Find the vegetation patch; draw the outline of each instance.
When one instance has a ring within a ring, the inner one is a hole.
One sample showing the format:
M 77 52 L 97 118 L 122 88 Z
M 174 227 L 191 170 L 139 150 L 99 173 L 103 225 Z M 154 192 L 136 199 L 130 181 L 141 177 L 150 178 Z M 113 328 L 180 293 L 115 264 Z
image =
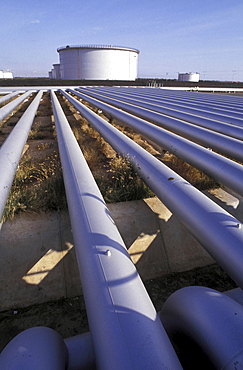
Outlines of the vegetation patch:
M 167 162 L 167 165 L 186 180 L 192 184 L 192 185 L 200 190 L 207 190 L 217 188 L 221 185 L 216 181 L 203 172 L 192 166 L 186 162 L 185 162 L 176 156 L 174 155 L 169 155 L 169 158 L 165 163 Z
M 117 156 L 110 161 L 110 169 L 106 176 L 104 176 L 101 178 L 97 178 L 96 181 L 105 201 L 108 203 L 113 203 L 125 201 L 137 200 L 154 196 L 154 194 L 150 188 L 144 183 L 133 168 L 128 158 L 124 158 L 120 156 Z
M 52 155 L 40 163 L 37 162 L 28 157 L 24 158 L 17 172 L 5 207 L 2 221 L 6 221 L 8 219 L 12 219 L 15 215 L 25 211 L 37 213 L 38 212 L 44 212 L 52 210 L 58 210 L 67 208 L 61 167 L 57 152 L 53 152 Z

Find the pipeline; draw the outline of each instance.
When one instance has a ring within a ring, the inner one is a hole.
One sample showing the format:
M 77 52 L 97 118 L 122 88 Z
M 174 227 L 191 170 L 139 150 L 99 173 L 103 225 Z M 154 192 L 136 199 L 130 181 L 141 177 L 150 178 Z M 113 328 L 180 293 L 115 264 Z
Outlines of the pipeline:
M 71 337 L 64 339 L 65 344 L 68 352 L 68 370 L 96 370 L 95 360 L 95 356 L 93 348 L 92 339 L 89 331 L 86 333 L 82 334 Z
M 187 287 L 174 292 L 167 300 L 164 304 L 160 313 L 161 320 L 171 338 L 179 334 L 191 339 L 195 344 L 196 342 L 217 369 L 231 370 L 242 368 L 243 358 L 243 307 L 238 303 L 224 294 L 209 288 L 201 287 Z M 193 355 L 190 350 L 191 356 L 191 361 L 193 361 Z M 188 340 L 184 338 L 184 344 Z M 196 363 L 198 359 L 194 359 Z
M 128 158 L 140 176 L 154 192 L 162 202 L 169 208 L 172 213 L 178 217 L 191 233 L 232 278 L 240 287 L 243 287 L 242 265 L 243 261 L 243 252 L 242 248 L 243 238 L 243 230 L 242 225 L 239 221 L 208 198 L 177 174 L 151 155 L 138 145 L 78 101 L 61 89 L 62 93 L 104 138 L 117 152 L 128 157 Z
M 85 88 L 86 89 L 78 89 L 82 92 L 107 103 L 152 122 L 186 138 L 200 144 L 210 148 L 220 153 L 228 156 L 231 158 L 243 161 L 243 145 L 242 141 L 232 138 L 226 136 L 192 124 L 148 110 L 144 108 L 103 96 L 92 92 Z
M 122 94 L 118 92 L 113 92 L 105 90 L 100 90 L 96 88 L 85 88 L 89 91 L 98 91 L 102 95 L 126 102 L 167 116 L 181 120 L 183 120 L 198 126 L 205 128 L 227 135 L 231 136 L 235 138 L 243 140 L 243 120 L 239 119 L 234 122 L 228 122 L 222 119 L 216 119 L 208 114 L 207 116 L 203 116 L 202 112 L 199 108 L 197 113 L 190 110 L 185 108 L 181 109 L 178 106 L 172 107 L 166 104 L 157 102 L 153 98 L 151 103 L 151 98 L 145 98 L 143 94 L 141 97 L 134 97 L 133 94 L 130 94 L 130 90 L 126 94 Z
M 67 89 L 68 92 L 72 93 L 114 117 L 120 120 L 154 142 L 170 152 L 206 173 L 217 181 L 233 190 L 240 195 L 243 196 L 243 189 L 242 185 L 243 181 L 243 167 L 239 164 L 192 142 L 188 140 L 141 119 L 107 104 L 71 89 Z
M 238 118 L 242 118 L 243 112 L 243 106 L 238 105 L 234 104 L 228 104 L 227 101 L 216 100 L 215 102 L 202 100 L 201 94 L 199 100 L 192 99 L 184 92 L 181 96 L 177 94 L 169 94 L 167 90 L 157 91 L 153 93 L 147 89 L 140 89 L 138 88 L 134 89 L 130 89 L 119 87 L 110 87 L 108 88 L 103 88 L 98 90 L 105 92 L 113 92 L 120 95 L 122 94 L 128 96 L 132 96 L 136 98 L 145 99 L 149 102 L 151 101 L 154 103 L 164 105 L 161 103 L 168 103 L 168 106 L 181 106 L 181 108 L 193 108 L 205 110 L 210 111 L 216 111 L 234 116 L 236 113 Z M 98 87 L 95 88 L 98 89 Z M 183 110 L 184 109 L 178 109 Z
M 139 94 L 153 97 L 171 100 L 180 101 L 187 104 L 187 103 L 194 104 L 200 106 L 204 104 L 209 107 L 220 107 L 234 110 L 235 109 L 241 113 L 243 110 L 243 106 L 242 97 L 234 96 L 223 95 L 215 94 L 206 94 L 200 91 L 200 94 L 195 94 L 195 92 L 183 91 L 178 90 L 160 89 L 153 89 L 141 87 L 135 87 L 133 91 L 139 92 Z M 110 89 L 115 90 L 127 92 L 128 89 L 124 87 L 110 87 Z M 96 89 L 100 88 L 97 85 Z M 106 88 L 103 86 L 102 90 Z M 132 91 L 132 88 L 129 89 Z
M 17 168 L 21 157 L 23 152 L 24 146 L 27 140 L 29 132 L 31 127 L 42 96 L 42 91 L 39 91 L 38 94 L 19 120 L 18 122 L 2 145 L 0 149 L 0 173 L 5 175 L 0 177 L 0 219 L 1 219 L 7 199 L 8 195 L 10 191 L 15 174 Z
M 0 121 L 2 121 L 4 119 L 16 109 L 20 104 L 34 92 L 34 90 L 29 90 L 31 91 L 28 91 L 12 101 L 1 108 L 0 109 Z
M 44 327 L 33 327 L 22 332 L 11 340 L 1 353 L 0 358 L 0 370 L 6 370 L 8 369 L 15 370 L 19 369 L 24 370 L 63 370 L 67 369 L 68 359 L 68 353 L 66 345 L 60 335 L 55 331 L 50 328 Z
M 127 369 L 157 369 L 161 368 L 176 369 L 182 369 L 151 301 L 113 221 L 68 123 L 55 94 L 51 92 L 52 103 L 57 132 L 59 149 L 70 216 L 81 280 L 95 356 L 98 369 Z
M 9 100 L 17 95 L 21 94 L 20 93 L 19 91 L 14 91 L 16 92 L 13 92 L 9 94 L 5 95 L 7 96 L 0 97 L 0 105 L 5 102 Z

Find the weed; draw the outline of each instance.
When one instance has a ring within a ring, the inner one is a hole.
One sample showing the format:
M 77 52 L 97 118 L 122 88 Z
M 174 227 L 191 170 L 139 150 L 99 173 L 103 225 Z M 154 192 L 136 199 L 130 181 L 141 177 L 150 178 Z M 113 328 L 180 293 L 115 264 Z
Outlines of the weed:
M 176 172 L 181 176 L 184 178 L 194 186 L 200 190 L 206 190 L 214 188 L 217 188 L 221 185 L 216 181 L 203 172 L 190 165 L 174 155 L 170 155 L 170 161 L 169 166 Z
M 56 153 L 53 153 L 50 157 L 46 158 L 42 163 L 33 162 L 30 158 L 26 157 L 22 162 L 18 169 L 7 201 L 2 219 L 2 221 L 6 221 L 8 219 L 12 219 L 17 214 L 28 211 L 31 212 L 44 212 L 51 210 L 66 209 L 67 205 L 66 204 L 65 192 L 62 175 L 61 167 Z
M 155 196 L 151 190 L 140 178 L 131 165 L 128 159 L 119 156 L 112 159 L 110 164 L 111 168 L 109 171 L 109 176 L 101 178 L 97 178 L 96 181 L 105 200 L 108 203 L 120 202 L 125 201 L 136 200 L 150 197 Z

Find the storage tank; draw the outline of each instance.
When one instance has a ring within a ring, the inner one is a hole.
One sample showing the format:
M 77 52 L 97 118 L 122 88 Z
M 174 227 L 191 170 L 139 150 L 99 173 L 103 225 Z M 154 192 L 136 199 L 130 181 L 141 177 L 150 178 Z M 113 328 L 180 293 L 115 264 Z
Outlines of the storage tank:
M 53 64 L 53 67 L 52 78 L 57 79 L 61 79 L 60 68 L 60 64 Z
M 199 73 L 195 73 L 189 72 L 191 73 L 179 73 L 178 76 L 178 81 L 197 82 L 199 82 L 200 75 Z
M 12 72 L 8 71 L 10 70 L 4 71 L 0 70 L 0 78 L 3 79 L 13 79 L 13 75 Z
M 61 79 L 68 80 L 66 79 L 77 80 L 81 79 L 90 80 L 134 80 L 137 78 L 138 58 L 139 50 L 127 47 L 112 46 L 112 45 L 105 46 L 97 45 L 71 46 L 57 48 L 60 59 L 60 69 Z

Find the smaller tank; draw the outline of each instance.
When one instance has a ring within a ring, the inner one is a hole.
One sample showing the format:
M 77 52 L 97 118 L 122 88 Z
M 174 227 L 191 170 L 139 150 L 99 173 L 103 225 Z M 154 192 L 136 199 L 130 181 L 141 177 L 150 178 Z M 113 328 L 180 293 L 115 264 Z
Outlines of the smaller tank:
M 178 76 L 178 81 L 195 82 L 199 82 L 200 75 L 199 73 L 195 73 L 189 72 L 191 73 L 179 73 Z

